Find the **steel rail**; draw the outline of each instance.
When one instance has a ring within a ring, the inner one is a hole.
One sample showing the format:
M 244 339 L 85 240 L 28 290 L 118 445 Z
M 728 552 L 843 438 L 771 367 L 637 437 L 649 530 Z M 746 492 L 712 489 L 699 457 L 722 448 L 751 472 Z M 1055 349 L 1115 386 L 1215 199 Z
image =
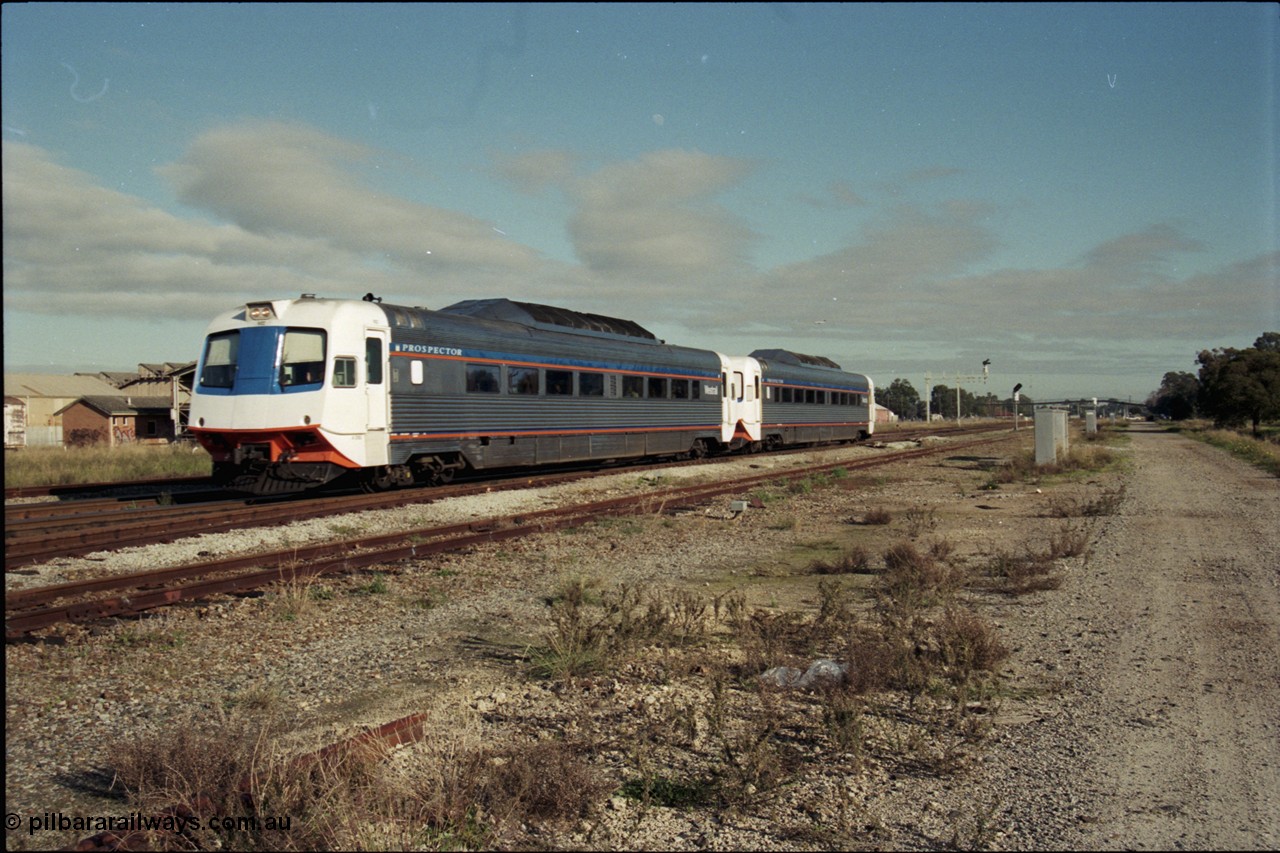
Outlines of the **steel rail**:
M 716 483 L 683 486 L 589 503 L 433 528 L 397 532 L 374 537 L 273 552 L 15 592 L 6 596 L 6 638 L 13 639 L 53 624 L 135 614 L 151 608 L 223 593 L 244 591 L 271 583 L 345 572 L 580 525 L 603 516 L 668 511 L 701 503 L 711 498 L 740 492 L 765 483 L 793 482 L 839 469 L 865 469 L 976 446 L 1008 437 L 1002 436 L 898 452 L 887 456 L 830 462 L 783 472 L 773 471 Z M 72 595 L 105 590 L 137 590 L 97 599 L 22 610 Z M 183 585 L 152 590 L 148 587 L 196 577 L 203 578 Z M 277 567 L 227 576 L 227 572 L 273 563 Z

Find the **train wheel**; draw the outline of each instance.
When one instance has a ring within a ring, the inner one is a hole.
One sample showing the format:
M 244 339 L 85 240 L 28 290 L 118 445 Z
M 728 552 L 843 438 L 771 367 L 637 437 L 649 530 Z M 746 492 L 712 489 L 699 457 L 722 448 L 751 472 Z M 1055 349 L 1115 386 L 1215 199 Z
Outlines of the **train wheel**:
M 367 492 L 381 492 L 412 484 L 412 475 L 405 466 L 382 466 L 373 469 L 367 473 L 362 483 L 363 490 Z

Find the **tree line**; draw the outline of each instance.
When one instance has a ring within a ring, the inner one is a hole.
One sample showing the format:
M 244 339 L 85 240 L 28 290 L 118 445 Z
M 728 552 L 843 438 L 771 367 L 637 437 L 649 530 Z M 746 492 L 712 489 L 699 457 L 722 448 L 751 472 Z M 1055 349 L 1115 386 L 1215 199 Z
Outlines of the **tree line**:
M 907 379 L 896 378 L 886 387 L 876 388 L 876 403 L 893 411 L 903 420 L 925 419 L 926 415 L 926 401 Z M 959 395 L 959 417 L 978 416 L 989 417 L 1012 416 L 1014 403 L 1012 396 L 1002 399 L 991 393 L 977 395 L 961 388 Z M 957 419 L 957 397 L 956 388 L 938 384 L 931 389 L 927 408 L 930 413 L 946 419 Z M 1017 404 L 1022 412 L 1030 412 L 1035 401 L 1023 394 Z
M 1239 427 L 1248 422 L 1254 435 L 1259 435 L 1261 423 L 1280 419 L 1280 332 L 1266 332 L 1248 349 L 1218 348 L 1201 351 L 1197 357 L 1199 374 L 1173 371 L 1165 373 L 1159 389 L 1148 397 L 1147 404 L 1155 414 L 1177 420 L 1198 417 L 1212 418 L 1219 427 Z

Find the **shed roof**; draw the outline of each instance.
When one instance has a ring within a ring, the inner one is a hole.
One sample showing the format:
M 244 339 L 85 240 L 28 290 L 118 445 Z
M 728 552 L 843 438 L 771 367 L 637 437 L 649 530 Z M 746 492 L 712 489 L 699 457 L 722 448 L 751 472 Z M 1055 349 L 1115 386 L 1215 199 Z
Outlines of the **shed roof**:
M 111 396 L 120 394 L 119 390 L 108 383 L 94 376 L 75 376 L 28 373 L 5 373 L 4 378 L 4 394 L 8 396 L 62 398 L 74 398 L 89 395 L 100 395 Z
M 107 416 L 125 416 L 161 412 L 168 413 L 172 404 L 168 397 L 145 397 L 101 396 L 90 395 L 82 397 L 59 410 L 56 414 L 61 414 L 78 404 L 83 404 Z

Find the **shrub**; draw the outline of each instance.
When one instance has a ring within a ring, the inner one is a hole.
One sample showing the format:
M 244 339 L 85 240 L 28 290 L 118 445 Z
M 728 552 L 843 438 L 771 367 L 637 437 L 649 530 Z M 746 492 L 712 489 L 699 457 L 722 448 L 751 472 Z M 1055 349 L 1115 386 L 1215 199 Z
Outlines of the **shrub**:
M 1088 550 L 1088 531 L 1082 527 L 1078 528 L 1066 523 L 1059 531 L 1051 535 L 1047 557 L 1051 559 L 1084 555 Z
M 888 525 L 892 520 L 892 515 L 888 510 L 881 508 L 875 508 L 867 512 L 863 519 L 863 523 L 869 525 Z
M 911 543 L 901 543 L 890 548 L 884 555 L 886 571 L 879 577 L 878 590 L 882 609 L 901 615 L 908 615 L 918 609 L 932 604 L 955 589 L 959 580 L 960 574 L 949 569 L 931 555 L 920 553 Z
M 654 643 L 677 646 L 697 641 L 706 634 L 709 604 L 700 597 L 687 591 L 654 591 L 644 594 L 634 587 L 623 585 L 600 595 L 598 604 L 589 600 L 588 583 L 574 578 L 566 583 L 559 594 L 550 600 L 552 627 L 540 644 L 530 649 L 531 671 L 535 676 L 549 678 L 570 678 L 598 672 L 645 644 Z
M 823 575 L 857 573 L 868 573 L 870 569 L 870 554 L 866 549 L 860 546 L 855 546 L 832 561 L 814 560 L 809 567 L 809 573 Z
M 963 683 L 972 679 L 980 672 L 994 672 L 999 665 L 1009 654 L 1009 650 L 1000 639 L 996 630 L 987 620 L 967 609 L 947 608 L 942 617 L 933 627 L 933 634 L 944 673 L 954 683 Z
M 996 588 L 1000 591 L 1013 595 L 1020 595 L 1040 590 L 1057 589 L 1062 585 L 1062 577 L 1053 571 L 1054 563 L 1048 555 L 1036 554 L 1029 551 L 1021 556 L 1003 552 L 996 554 L 986 568 L 985 574 L 996 581 Z

